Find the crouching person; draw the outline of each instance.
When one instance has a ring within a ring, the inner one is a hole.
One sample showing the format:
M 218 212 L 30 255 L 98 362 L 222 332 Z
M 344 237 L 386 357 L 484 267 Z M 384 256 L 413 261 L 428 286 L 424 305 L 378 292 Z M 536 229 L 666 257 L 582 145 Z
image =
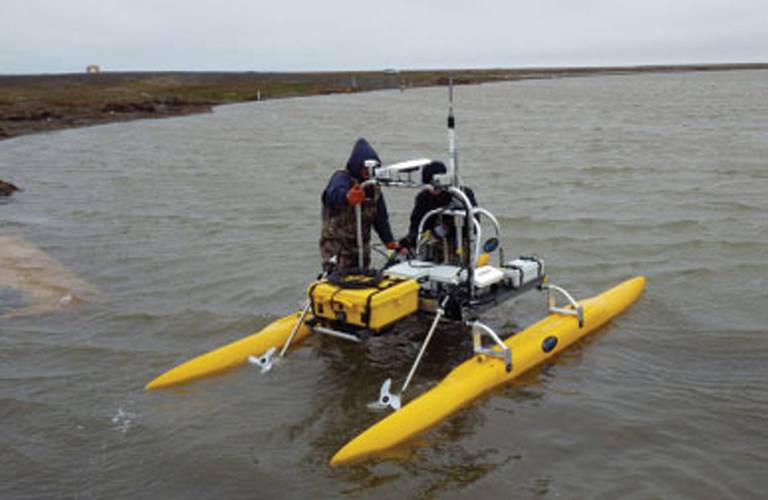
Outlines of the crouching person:
M 414 201 L 414 207 L 411 213 L 408 234 L 400 240 L 399 246 L 411 252 L 415 251 L 421 238 L 422 258 L 429 261 L 455 264 L 461 262 L 461 251 L 468 251 L 468 247 L 460 250 L 456 248 L 456 231 L 453 216 L 439 214 L 429 217 L 425 222 L 422 235 L 418 234 L 419 225 L 426 214 L 435 209 L 448 208 L 464 209 L 463 205 L 454 200 L 454 195 L 442 187 L 436 180 L 436 176 L 447 173 L 446 167 L 442 162 L 434 161 L 422 168 L 422 183 L 425 187 L 419 192 Z M 459 189 L 465 193 L 472 206 L 478 206 L 472 189 L 463 186 Z M 466 224 L 462 235 L 466 244 Z

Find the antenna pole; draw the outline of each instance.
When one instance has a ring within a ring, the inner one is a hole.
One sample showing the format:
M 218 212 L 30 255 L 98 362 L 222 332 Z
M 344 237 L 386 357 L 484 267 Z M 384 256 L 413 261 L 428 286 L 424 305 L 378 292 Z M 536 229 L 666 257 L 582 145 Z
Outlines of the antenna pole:
M 452 73 L 449 77 L 449 107 L 447 123 L 448 127 L 449 149 L 449 166 L 453 175 L 452 184 L 455 188 L 460 186 L 459 171 L 457 156 L 455 137 L 455 119 L 453 109 L 453 76 Z

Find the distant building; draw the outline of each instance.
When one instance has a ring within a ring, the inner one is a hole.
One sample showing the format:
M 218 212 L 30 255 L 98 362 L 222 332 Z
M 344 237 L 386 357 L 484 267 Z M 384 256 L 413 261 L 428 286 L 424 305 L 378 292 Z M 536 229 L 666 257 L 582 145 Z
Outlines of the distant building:
M 101 69 L 99 65 L 88 65 L 86 68 L 86 73 L 89 74 L 97 74 L 101 72 Z

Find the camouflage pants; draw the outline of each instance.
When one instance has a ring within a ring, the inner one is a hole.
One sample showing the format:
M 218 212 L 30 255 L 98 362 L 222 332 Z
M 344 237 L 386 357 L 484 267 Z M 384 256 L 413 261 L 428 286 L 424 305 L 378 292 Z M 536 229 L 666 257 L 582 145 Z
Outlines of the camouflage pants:
M 324 269 L 326 271 L 331 257 L 337 256 L 336 269 L 346 269 L 359 267 L 357 232 L 357 226 L 355 208 L 348 206 L 332 208 L 324 206 L 322 213 L 322 225 L 319 246 Z M 370 265 L 372 225 L 377 213 L 377 201 L 380 194 L 376 189 L 374 198 L 365 200 L 359 207 L 361 211 L 361 228 L 363 243 L 363 267 L 367 269 Z
M 327 271 L 330 265 L 329 262 L 332 257 L 336 256 L 338 260 L 335 269 L 342 269 L 355 268 L 359 267 L 358 247 L 356 240 L 351 242 L 337 238 L 321 237 L 319 244 L 322 261 L 323 269 Z M 371 250 L 369 237 L 367 241 L 364 237 L 363 254 L 363 263 L 365 268 L 370 267 L 370 256 Z

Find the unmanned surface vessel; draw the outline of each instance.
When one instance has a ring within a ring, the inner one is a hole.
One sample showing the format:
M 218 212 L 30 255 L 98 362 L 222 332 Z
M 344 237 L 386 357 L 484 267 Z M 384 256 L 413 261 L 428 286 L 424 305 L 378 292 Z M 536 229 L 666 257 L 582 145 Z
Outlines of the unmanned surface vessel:
M 448 172 L 433 177 L 432 185 L 450 194 L 450 202 L 426 213 L 419 224 L 417 248 L 407 255 L 390 255 L 383 269 L 364 269 L 359 204 L 357 208 L 358 268 L 337 269 L 310 284 L 303 309 L 275 321 L 257 333 L 183 363 L 152 380 L 146 389 L 157 389 L 182 384 L 250 362 L 259 365 L 264 374 L 272 368 L 274 356 L 283 357 L 291 345 L 310 335 L 321 334 L 360 343 L 418 312 L 434 317 L 416 358 L 398 393 L 392 393 L 390 378 L 383 383 L 375 406 L 394 411 L 350 441 L 331 458 L 331 466 L 343 465 L 374 456 L 404 442 L 436 424 L 491 389 L 512 380 L 550 358 L 621 313 L 641 295 L 646 280 L 638 275 L 592 298 L 577 302 L 566 290 L 550 282 L 541 259 L 527 255 L 507 260 L 500 242 L 501 228 L 493 213 L 473 203 L 461 183 L 455 149 L 451 86 L 450 90 Z M 406 404 L 402 399 L 441 320 L 463 324 L 472 336 L 474 355 L 451 371 L 440 383 Z M 535 289 L 547 294 L 549 314 L 537 323 L 505 339 L 481 320 L 483 312 Z M 386 187 L 423 188 L 421 171 L 433 161 L 419 158 L 382 167 L 374 163 L 365 165 L 370 169 L 370 182 Z

